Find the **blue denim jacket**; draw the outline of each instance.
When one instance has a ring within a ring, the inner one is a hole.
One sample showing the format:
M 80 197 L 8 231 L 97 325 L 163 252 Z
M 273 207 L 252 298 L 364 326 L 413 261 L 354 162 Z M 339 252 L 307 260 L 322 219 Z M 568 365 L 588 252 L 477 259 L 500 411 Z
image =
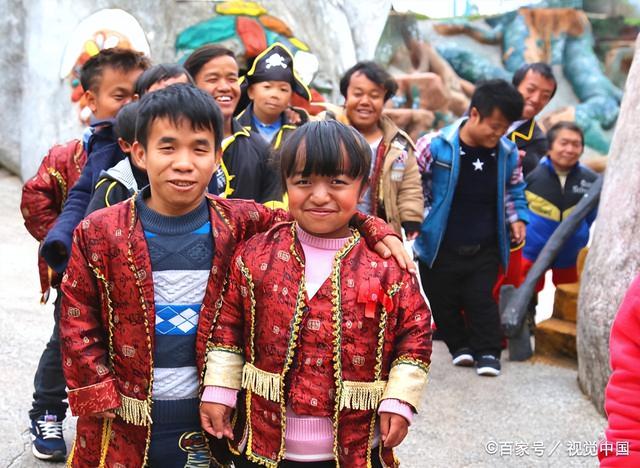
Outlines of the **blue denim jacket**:
M 424 171 L 422 175 L 424 184 L 429 193 L 425 194 L 428 212 L 422 225 L 420 234 L 414 246 L 420 260 L 432 267 L 443 239 L 459 175 L 459 129 L 466 119 L 464 118 L 443 129 L 435 136 L 426 147 L 417 143 L 418 148 L 425 147 L 418 158 L 423 160 Z M 497 213 L 497 236 L 502 266 L 506 269 L 508 263 L 510 246 L 509 224 L 519 220 L 528 223 L 527 203 L 524 191 L 526 185 L 523 179 L 517 147 L 504 136 L 498 144 Z

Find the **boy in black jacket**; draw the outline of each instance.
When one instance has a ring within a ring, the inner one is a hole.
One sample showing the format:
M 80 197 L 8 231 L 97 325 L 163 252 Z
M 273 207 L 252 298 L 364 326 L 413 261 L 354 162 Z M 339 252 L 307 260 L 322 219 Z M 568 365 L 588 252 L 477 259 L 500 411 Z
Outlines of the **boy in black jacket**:
M 241 80 L 241 86 L 244 97 L 250 100 L 250 104 L 235 118 L 246 129 L 260 136 L 276 150 L 288 136 L 298 126 L 290 122 L 285 112 L 289 107 L 292 94 L 295 93 L 310 101 L 311 97 L 310 91 L 297 75 L 293 67 L 293 55 L 283 44 L 275 43 L 256 57 L 251 68 Z M 308 120 L 308 116 L 304 111 L 300 111 L 301 124 Z
M 135 140 L 135 125 L 137 113 L 138 102 L 131 102 L 122 108 L 116 118 L 114 129 L 120 149 L 127 156 L 111 168 L 101 173 L 101 177 L 96 185 L 86 212 L 87 215 L 99 209 L 114 205 L 129 198 L 149 183 L 146 171 L 137 167 L 130 157 L 131 147 Z

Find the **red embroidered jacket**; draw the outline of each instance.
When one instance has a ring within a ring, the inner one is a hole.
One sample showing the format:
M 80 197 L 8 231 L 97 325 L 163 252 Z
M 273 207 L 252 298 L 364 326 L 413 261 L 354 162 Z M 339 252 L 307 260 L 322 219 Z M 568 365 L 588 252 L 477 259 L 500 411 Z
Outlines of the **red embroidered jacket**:
M 61 285 L 63 293 L 60 327 L 63 368 L 69 389 L 69 403 L 73 413 L 78 416 L 76 441 L 70 459 L 73 467 L 117 466 L 136 467 L 145 465 L 150 439 L 155 311 L 150 259 L 142 227 L 137 215 L 134 200 L 130 200 L 91 214 L 75 229 L 71 258 Z M 206 347 L 216 313 L 222 304 L 222 293 L 226 286 L 229 268 L 236 243 L 266 229 L 272 224 L 290 216 L 283 210 L 274 211 L 254 202 L 239 200 L 226 200 L 211 196 L 209 200 L 211 225 L 215 248 L 213 261 L 199 320 L 196 338 L 196 355 L 199 372 L 204 372 Z M 381 221 L 366 216 L 361 228 L 370 234 L 373 245 L 392 230 Z M 83 416 L 115 408 L 117 416 L 114 421 Z
M 21 208 L 26 228 L 33 237 L 40 242 L 44 239 L 62 210 L 63 205 L 69 192 L 78 179 L 86 162 L 87 156 L 81 141 L 74 139 L 62 145 L 53 146 L 42 160 L 36 175 L 24 184 L 22 193 Z M 58 275 L 52 272 L 53 276 L 49 278 L 49 269 L 43 258 L 39 256 L 38 263 L 43 303 L 47 300 L 49 287 L 57 287 L 59 283 Z
M 339 466 L 370 466 L 378 402 L 385 398 L 397 398 L 418 408 L 427 379 L 431 350 L 430 312 L 420 293 L 417 280 L 391 260 L 385 261 L 365 245 L 357 232 L 337 254 L 329 281 L 320 289 L 331 294 L 333 306 L 326 321 L 309 320 L 309 302 L 305 290 L 303 249 L 296 240 L 295 223 L 281 223 L 266 233 L 258 235 L 241 246 L 232 265 L 229 284 L 212 337 L 204 383 L 240 390 L 234 439 L 229 446 L 236 453 L 242 441 L 246 441 L 246 455 L 251 461 L 274 468 L 285 456 L 286 405 L 295 401 L 316 403 L 322 416 L 328 392 L 330 396 L 329 414 L 334 424 L 334 457 Z M 328 325 L 334 341 L 323 344 L 329 351 L 331 372 L 314 372 L 318 360 L 299 357 L 299 339 L 307 329 L 316 329 Z M 389 466 L 397 465 L 391 449 L 382 449 L 382 456 Z M 296 375 L 296 385 L 290 384 L 292 375 Z M 286 394 L 290 390 L 301 394 Z

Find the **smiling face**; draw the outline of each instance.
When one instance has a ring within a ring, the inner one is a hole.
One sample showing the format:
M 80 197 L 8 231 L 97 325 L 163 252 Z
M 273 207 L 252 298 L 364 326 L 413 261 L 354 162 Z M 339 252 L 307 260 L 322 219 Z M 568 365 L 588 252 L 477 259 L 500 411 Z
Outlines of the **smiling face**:
M 151 122 L 146 149 L 137 141 L 133 144 L 132 153 L 137 166 L 147 171 L 150 183 L 151 195 L 147 202 L 148 206 L 159 213 L 168 216 L 179 216 L 190 212 L 201 203 L 211 178 L 217 166 L 218 158 L 214 148 L 214 136 L 211 130 L 205 129 L 194 130 L 189 122 L 180 119 L 177 125 L 166 118 L 158 118 Z
M 499 109 L 494 108 L 491 114 L 483 118 L 475 107 L 470 109 L 468 122 L 461 128 L 460 137 L 467 145 L 474 147 L 495 148 L 503 135 L 511 124 L 511 123 L 502 113 Z
M 280 118 L 281 114 L 289 105 L 292 94 L 291 84 L 284 81 L 263 81 L 250 85 L 247 91 L 249 99 L 253 102 L 253 110 L 256 116 L 261 122 L 270 124 L 275 122 Z
M 370 80 L 361 72 L 355 72 L 350 79 L 345 101 L 345 111 L 350 123 L 358 130 L 362 133 L 368 133 L 377 127 L 384 106 L 385 88 Z
M 97 120 L 101 120 L 114 118 L 120 109 L 132 100 L 134 93 L 134 84 L 138 77 L 142 74 L 143 70 L 139 68 L 129 71 L 124 71 L 118 68 L 106 66 L 101 74 L 100 81 L 95 90 L 90 90 L 86 91 L 85 96 L 88 106 Z
M 211 95 L 219 106 L 225 121 L 229 121 L 233 118 L 233 114 L 239 101 L 241 92 L 238 80 L 238 75 L 239 71 L 237 63 L 233 57 L 226 55 L 221 55 L 211 60 L 204 65 L 194 78 L 197 86 Z
M 583 145 L 580 133 L 569 129 L 561 129 L 557 134 L 549 150 L 549 157 L 555 169 L 559 171 L 564 172 L 571 170 L 578 162 L 583 150 Z
M 314 174 L 303 176 L 304 160 L 297 162 L 294 174 L 286 178 L 289 212 L 303 230 L 315 236 L 329 238 L 341 238 L 350 236 L 349 221 L 357 210 L 357 204 L 363 189 L 363 178 L 355 179 L 345 174 L 326 176 Z
M 528 70 L 523 79 L 518 86 L 517 89 L 524 99 L 524 106 L 522 116 L 523 119 L 531 119 L 537 115 L 548 103 L 551 99 L 556 86 L 555 82 L 532 70 Z

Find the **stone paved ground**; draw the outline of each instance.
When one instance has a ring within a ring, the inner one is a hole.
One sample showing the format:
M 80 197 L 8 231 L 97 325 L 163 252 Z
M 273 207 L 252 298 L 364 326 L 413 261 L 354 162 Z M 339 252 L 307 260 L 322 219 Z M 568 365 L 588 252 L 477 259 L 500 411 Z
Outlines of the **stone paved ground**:
M 503 375 L 497 378 L 480 378 L 470 369 L 452 368 L 445 348 L 441 342 L 435 342 L 431 378 L 420 415 L 416 419 L 409 435 L 397 453 L 405 467 L 458 467 L 597 466 L 596 458 L 575 456 L 569 449 L 587 451 L 603 431 L 605 420 L 582 395 L 578 387 L 576 369 L 553 366 L 539 362 L 514 363 L 504 360 Z M 0 169 L 0 324 L 0 372 L 2 376 L 0 380 L 0 467 L 34 467 L 61 466 L 35 461 L 30 452 L 27 415 L 33 389 L 33 375 L 39 357 L 51 331 L 53 322 L 51 305 L 39 306 L 36 260 L 37 244 L 24 229 L 19 211 L 20 187 L 19 180 Z M 68 417 L 66 436 L 69 444 L 73 431 L 73 419 Z

